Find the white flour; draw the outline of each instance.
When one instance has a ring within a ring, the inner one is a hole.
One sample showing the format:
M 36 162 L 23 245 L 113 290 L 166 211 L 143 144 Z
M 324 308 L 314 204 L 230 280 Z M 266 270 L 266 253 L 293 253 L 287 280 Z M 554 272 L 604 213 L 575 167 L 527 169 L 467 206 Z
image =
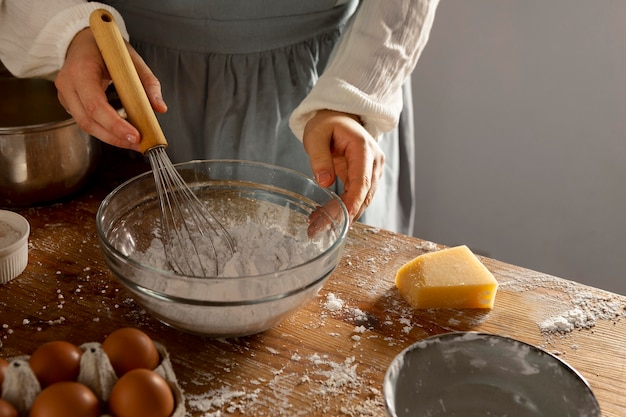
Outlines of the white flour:
M 243 388 L 225 383 L 216 389 L 209 390 L 202 394 L 185 393 L 189 409 L 206 417 L 222 417 L 235 414 L 240 415 L 306 417 L 312 411 L 300 409 L 297 402 L 292 402 L 290 396 L 298 397 L 297 390 L 306 385 L 307 396 L 316 411 L 326 415 L 353 417 L 378 416 L 385 412 L 380 390 L 372 385 L 371 379 L 359 371 L 359 363 L 355 356 L 348 356 L 338 362 L 325 354 L 312 353 L 305 357 L 295 354 L 278 369 L 269 368 L 270 375 L 250 381 L 256 388 Z M 203 385 L 215 380 L 216 376 L 212 373 L 202 374 L 199 370 L 195 384 Z M 305 374 L 298 370 L 301 365 L 307 366 Z M 335 399 L 333 406 L 328 402 L 331 398 Z
M 8 246 L 19 240 L 20 235 L 19 231 L 15 230 L 11 225 L 4 221 L 0 220 L 0 249 Z
M 603 291 L 590 291 L 582 289 L 578 284 L 545 274 L 536 272 L 527 281 L 513 280 L 507 281 L 508 276 L 501 274 L 500 288 L 519 293 L 530 292 L 541 289 L 540 293 L 548 293 L 549 296 L 537 293 L 530 296 L 539 298 L 540 302 L 550 306 L 549 312 L 535 317 L 537 325 L 544 336 L 550 336 L 554 334 L 568 334 L 576 330 L 591 329 L 601 320 L 619 320 L 626 317 L 626 304 L 619 296 Z
M 344 302 L 340 299 L 336 297 L 333 293 L 329 293 L 327 296 L 325 305 L 324 306 L 327 310 L 332 312 L 339 311 L 343 308 Z
M 283 270 L 302 264 L 323 252 L 330 242 L 324 236 L 314 239 L 308 238 L 306 227 L 289 234 L 281 225 L 267 225 L 254 222 L 248 222 L 243 224 L 233 225 L 225 225 L 235 244 L 235 251 L 232 255 L 225 243 L 219 240 L 213 240 L 202 245 L 195 244 L 199 254 L 199 261 L 204 265 L 214 264 L 217 258 L 218 270 L 217 276 L 226 277 L 256 276 Z M 138 260 L 162 270 L 168 271 L 173 270 L 166 259 L 163 242 L 160 238 L 155 237 L 150 246 L 145 252 L 134 254 Z M 196 258 L 192 256 L 190 259 L 195 262 Z M 211 249 L 213 245 L 216 252 Z
M 538 324 L 543 333 L 569 333 L 576 329 L 588 329 L 594 327 L 598 320 L 614 320 L 622 317 L 626 317 L 626 306 L 616 300 L 609 297 L 602 297 L 588 292 L 584 292 L 573 295 L 571 302 L 573 308 L 567 310 L 557 315 L 551 317 Z
M 232 381 L 233 369 L 239 366 L 228 358 L 221 361 L 218 353 L 218 364 L 210 370 L 197 370 L 195 379 L 187 384 L 186 397 L 189 410 L 203 417 L 224 417 L 232 415 L 241 415 L 263 417 L 307 417 L 312 414 L 342 417 L 376 417 L 385 415 L 384 401 L 379 379 L 381 375 L 362 364 L 361 360 L 368 351 L 360 345 L 378 336 L 371 332 L 365 324 L 356 324 L 365 317 L 365 313 L 342 296 L 331 293 L 323 293 L 318 300 L 321 313 L 320 319 L 314 318 L 305 326 L 325 329 L 329 338 L 342 338 L 353 346 L 344 351 L 341 347 L 332 353 L 307 350 L 280 352 L 276 349 L 264 347 L 274 358 L 266 367 L 258 367 L 258 376 L 245 388 Z M 335 322 L 326 322 L 327 317 L 340 317 L 355 324 L 350 333 L 339 332 Z M 405 335 L 398 335 L 388 345 L 393 346 L 400 342 L 406 343 Z M 260 351 L 246 347 L 241 354 L 249 353 L 252 358 L 258 356 Z M 242 346 L 243 340 L 235 342 L 224 340 L 226 346 Z M 301 402 L 304 394 L 310 406 L 303 409 Z M 227 380 L 221 379 L 220 374 L 228 374 Z M 197 387 L 212 387 L 203 391 Z

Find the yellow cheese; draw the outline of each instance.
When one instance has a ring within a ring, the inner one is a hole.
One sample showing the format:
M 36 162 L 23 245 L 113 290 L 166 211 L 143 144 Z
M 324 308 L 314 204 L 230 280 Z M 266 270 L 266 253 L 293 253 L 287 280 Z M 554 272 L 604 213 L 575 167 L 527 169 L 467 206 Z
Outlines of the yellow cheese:
M 397 271 L 396 280 L 396 285 L 402 295 L 413 308 L 493 308 L 494 301 L 498 285 L 496 279 L 471 251 L 467 246 L 463 245 L 438 251 L 423 254 L 408 262 Z

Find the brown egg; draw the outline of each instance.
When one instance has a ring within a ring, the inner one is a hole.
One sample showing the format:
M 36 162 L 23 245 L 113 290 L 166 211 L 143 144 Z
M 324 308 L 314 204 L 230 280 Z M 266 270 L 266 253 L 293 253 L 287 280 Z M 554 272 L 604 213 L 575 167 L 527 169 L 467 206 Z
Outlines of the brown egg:
M 82 354 L 82 350 L 77 346 L 65 341 L 52 341 L 40 345 L 30 357 L 29 364 L 40 383 L 42 388 L 44 388 L 56 382 L 67 381 L 76 381 L 80 371 L 80 361 Z
M 9 365 L 8 361 L 2 358 L 0 358 L 0 396 L 2 393 L 2 384 L 4 379 L 4 375 L 6 370 Z
M 7 401 L 0 399 L 0 417 L 18 417 L 18 413 L 14 406 L 13 405 Z
M 174 410 L 175 403 L 174 396 L 170 387 L 163 377 L 153 371 L 146 369 L 134 369 L 123 375 L 112 388 L 108 402 L 110 414 L 116 417 L 135 417 L 139 416 L 162 417 L 167 417 L 171 416 Z
M 29 417 L 100 417 L 100 404 L 95 394 L 86 386 L 77 382 L 65 381 L 53 384 L 43 390 L 38 394 L 33 403 L 29 413 Z
M 153 370 L 158 366 L 160 361 L 159 354 L 154 343 L 147 334 L 136 328 L 120 328 L 111 333 L 102 344 L 102 348 L 108 357 L 118 377 L 120 377 L 131 370 L 141 368 Z

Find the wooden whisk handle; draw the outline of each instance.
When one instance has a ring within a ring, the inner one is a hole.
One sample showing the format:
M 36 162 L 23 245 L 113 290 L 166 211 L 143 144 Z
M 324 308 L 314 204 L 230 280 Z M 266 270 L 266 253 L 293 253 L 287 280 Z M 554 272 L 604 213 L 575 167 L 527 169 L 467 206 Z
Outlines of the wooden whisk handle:
M 96 41 L 128 117 L 128 121 L 138 129 L 141 135 L 140 149 L 144 154 L 151 149 L 158 146 L 167 146 L 167 141 L 159 124 L 129 53 L 123 38 L 113 16 L 107 9 L 97 9 L 90 14 L 90 26 Z

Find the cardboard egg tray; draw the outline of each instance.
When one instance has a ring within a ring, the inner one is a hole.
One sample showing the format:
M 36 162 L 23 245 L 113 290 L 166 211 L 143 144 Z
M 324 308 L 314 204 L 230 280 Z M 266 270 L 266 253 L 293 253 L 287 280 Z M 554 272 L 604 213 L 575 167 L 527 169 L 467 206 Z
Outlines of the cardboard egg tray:
M 41 390 L 40 384 L 29 366 L 29 356 L 21 356 L 8 359 L 9 365 L 5 372 L 1 393 L 1 398 L 12 404 L 17 410 L 20 416 L 26 416 L 34 400 Z M 102 404 L 107 404 L 111 390 L 118 378 L 107 356 L 98 342 L 88 342 L 79 346 L 83 351 L 80 364 L 80 371 L 77 381 L 90 388 Z M 168 352 L 162 344 L 154 342 L 162 362 L 153 370 L 165 379 L 173 392 L 175 403 L 175 409 L 170 417 L 184 417 L 186 412 L 184 396 L 174 373 Z M 101 417 L 111 417 L 106 414 Z

